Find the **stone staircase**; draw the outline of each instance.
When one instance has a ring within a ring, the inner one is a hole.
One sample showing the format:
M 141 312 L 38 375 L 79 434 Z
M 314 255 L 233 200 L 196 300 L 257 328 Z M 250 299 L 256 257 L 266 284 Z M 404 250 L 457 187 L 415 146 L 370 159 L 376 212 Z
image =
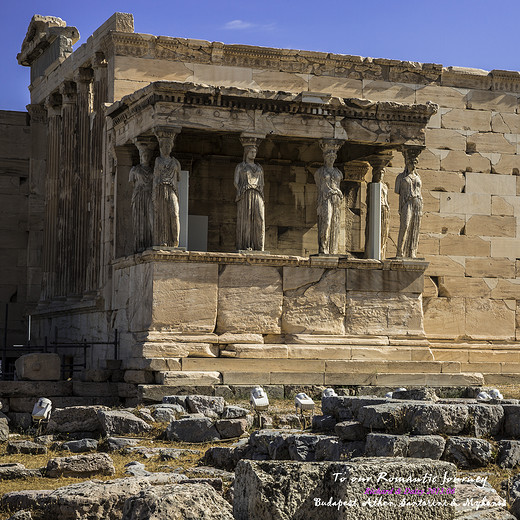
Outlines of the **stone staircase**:
M 393 338 L 386 336 L 343 336 L 292 334 L 265 336 L 254 334 L 224 334 L 226 335 L 178 336 L 176 344 L 155 341 L 139 348 L 140 353 L 154 354 L 158 357 L 141 358 L 133 370 L 128 370 L 133 360 L 126 362 L 125 381 L 134 383 L 167 385 L 168 387 L 246 385 L 386 386 L 430 386 L 435 387 L 513 384 L 520 381 L 520 342 L 499 343 L 459 341 L 429 341 L 424 338 Z

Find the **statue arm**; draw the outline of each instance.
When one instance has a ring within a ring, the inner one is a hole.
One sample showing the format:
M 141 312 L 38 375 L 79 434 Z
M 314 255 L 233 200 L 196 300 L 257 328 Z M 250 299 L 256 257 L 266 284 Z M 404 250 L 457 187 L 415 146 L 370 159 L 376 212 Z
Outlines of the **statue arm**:
M 236 166 L 234 174 L 234 184 L 235 188 L 239 189 L 241 164 L 240 166 L 240 164 Z

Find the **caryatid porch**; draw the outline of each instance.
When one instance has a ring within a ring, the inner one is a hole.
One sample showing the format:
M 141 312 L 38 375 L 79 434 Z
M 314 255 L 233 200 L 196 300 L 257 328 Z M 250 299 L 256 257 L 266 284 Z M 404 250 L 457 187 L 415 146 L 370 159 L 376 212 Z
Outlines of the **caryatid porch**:
M 298 380 L 303 383 L 347 384 L 327 360 L 351 359 L 353 345 L 389 345 L 396 341 L 413 343 L 416 354 L 425 347 L 421 298 L 425 261 L 401 258 L 379 261 L 385 238 L 385 203 L 384 169 L 396 150 L 416 155 L 424 144 L 424 128 L 436 108 L 434 104 L 414 105 L 339 98 L 306 92 L 299 95 L 278 92 L 220 88 L 176 82 L 157 82 L 121 100 L 108 108 L 108 137 L 117 181 L 114 280 L 114 303 L 129 319 L 125 325 L 134 338 L 133 357 L 137 359 L 169 358 L 171 369 L 220 373 L 200 376 L 238 383 L 251 369 L 243 358 L 271 357 L 284 359 L 274 367 L 255 365 L 265 385 L 288 377 L 275 375 L 279 372 L 315 374 Z M 208 252 L 178 251 L 153 242 L 145 252 L 137 252 L 130 225 L 132 188 L 128 181 L 130 170 L 140 162 L 134 145 L 154 147 L 155 135 L 169 133 L 175 142 L 172 154 L 190 174 L 189 212 L 208 216 Z M 340 185 L 343 196 L 340 221 L 340 247 L 328 255 L 311 256 L 318 251 L 318 239 L 313 248 L 307 247 L 306 233 L 316 238 L 316 189 L 298 195 L 293 189 L 295 212 L 282 214 L 271 201 L 285 197 L 276 181 L 286 171 L 309 178 L 324 162 L 322 153 L 338 153 L 333 166 L 346 174 Z M 234 200 L 233 172 L 245 146 L 258 145 L 265 176 L 266 247 L 271 253 L 235 252 L 236 209 Z M 301 237 L 292 240 L 301 247 L 297 254 L 272 245 L 273 224 L 277 224 L 276 234 L 293 232 L 298 211 L 306 216 Z M 364 222 L 359 217 L 365 202 L 358 194 L 372 166 L 366 201 L 370 215 L 366 241 Z M 129 298 L 120 298 L 120 286 L 129 286 Z M 218 360 L 192 359 L 207 357 L 223 358 Z M 226 159 L 231 167 L 223 174 Z

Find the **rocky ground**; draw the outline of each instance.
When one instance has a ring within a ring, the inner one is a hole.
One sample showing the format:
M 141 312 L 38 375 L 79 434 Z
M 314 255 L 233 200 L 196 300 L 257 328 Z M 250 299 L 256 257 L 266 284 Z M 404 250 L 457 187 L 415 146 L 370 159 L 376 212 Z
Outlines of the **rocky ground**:
M 421 509 L 421 516 L 409 511 L 395 516 L 378 516 L 382 510 L 377 506 L 367 516 L 367 506 L 350 509 L 348 518 L 453 518 L 475 520 L 520 518 L 520 403 L 513 398 L 516 388 L 502 389 L 507 399 L 501 402 L 479 403 L 471 395 L 463 399 L 442 398 L 431 392 L 413 392 L 392 400 L 377 396 L 339 396 L 317 401 L 314 418 L 305 420 L 295 413 L 293 400 L 274 401 L 261 418 L 263 429 L 258 429 L 259 417 L 252 414 L 246 401 L 225 402 L 223 398 L 202 396 L 171 396 L 154 405 L 116 411 L 102 406 L 74 407 L 54 410 L 48 425 L 40 431 L 9 432 L 7 418 L 0 417 L 0 506 L 0 519 L 66 520 L 79 518 L 136 520 L 178 518 L 236 519 L 257 518 L 341 518 L 340 509 L 309 506 L 316 495 L 365 496 L 360 487 L 340 488 L 330 484 L 335 471 L 361 471 L 369 477 L 387 466 L 390 472 L 421 473 L 449 472 L 470 482 L 457 482 L 457 496 L 466 498 L 440 516 L 438 510 Z M 329 482 L 320 488 L 315 482 Z M 354 457 L 368 457 L 351 462 Z

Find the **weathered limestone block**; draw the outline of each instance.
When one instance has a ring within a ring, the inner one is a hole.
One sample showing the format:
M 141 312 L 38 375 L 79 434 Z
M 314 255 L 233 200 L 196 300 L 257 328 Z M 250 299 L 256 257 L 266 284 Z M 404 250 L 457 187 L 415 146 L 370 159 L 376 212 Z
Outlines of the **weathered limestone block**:
M 516 217 L 510 216 L 490 216 L 476 215 L 469 218 L 466 225 L 465 231 L 467 236 L 486 236 L 509 237 L 515 237 L 517 221 Z
M 330 270 L 300 267 L 283 267 L 284 302 L 283 300 L 282 331 L 288 333 L 312 333 L 345 334 L 345 305 L 346 301 L 345 278 L 345 270 Z
M 470 110 L 452 109 L 443 113 L 441 119 L 443 128 L 468 130 L 491 131 L 491 116 L 492 112 L 487 110 Z
M 364 440 L 367 432 L 361 423 L 354 421 L 344 421 L 335 424 L 334 429 L 335 433 L 341 440 L 346 441 L 351 441 Z
M 215 425 L 217 430 L 219 434 L 222 439 L 230 439 L 239 437 L 247 431 L 248 423 L 245 418 L 237 418 L 233 419 L 224 419 L 217 421 Z
M 19 441 L 9 441 L 6 448 L 6 452 L 9 454 L 30 454 L 34 455 L 39 454 L 43 454 L 47 453 L 47 447 L 42 444 L 35 442 L 24 440 Z
M 424 311 L 424 327 L 426 334 L 429 338 L 456 338 L 465 334 L 465 317 L 466 319 L 465 306 L 466 302 L 464 298 L 460 297 L 458 298 L 425 298 L 423 303 Z
M 403 293 L 413 293 L 418 294 L 423 292 L 423 277 L 421 271 L 403 271 L 383 270 L 361 269 L 347 269 L 347 290 L 352 291 L 378 292 Z
M 466 405 L 448 404 L 437 404 L 423 403 L 419 404 L 413 404 L 406 409 L 406 422 L 410 432 L 421 435 L 436 434 L 445 434 L 449 435 L 459 433 L 463 431 L 468 421 L 468 409 Z
M 62 445 L 63 449 L 68 450 L 73 453 L 78 453 L 93 452 L 97 451 L 98 445 L 98 441 L 94 439 L 81 439 L 77 440 L 66 442 Z
M 502 406 L 504 413 L 504 427 L 503 425 L 505 435 L 514 439 L 520 439 L 520 406 L 518 405 L 506 404 Z
M 509 280 L 499 279 L 496 286 L 491 290 L 491 299 L 506 299 L 511 300 L 518 299 L 520 295 L 520 279 L 515 279 Z
M 9 436 L 9 427 L 7 418 L 2 417 L 1 419 L 0 417 L 0 442 L 4 442 L 8 440 Z
M 445 298 L 464 297 L 468 298 L 483 297 L 491 297 L 491 289 L 484 279 L 465 277 L 457 277 L 443 276 L 439 278 L 439 284 L 438 288 L 439 296 Z
M 201 395 L 189 395 L 186 399 L 186 407 L 190 413 L 200 413 L 208 417 L 212 417 L 214 418 L 219 417 L 224 413 L 225 401 L 223 397 L 217 397 Z
M 408 440 L 408 449 L 407 456 L 411 458 L 427 458 L 437 460 L 441 457 L 444 451 L 446 441 L 441 435 L 422 435 L 418 436 L 410 436 Z
M 515 339 L 515 308 L 511 308 L 506 301 L 475 298 L 474 299 L 468 298 L 466 301 L 466 328 L 465 332 L 467 336 L 473 339 Z
M 478 110 L 489 110 L 508 113 L 515 113 L 518 105 L 517 97 L 515 95 L 498 91 L 490 91 L 473 89 L 468 92 L 467 99 L 467 108 Z
M 443 128 L 438 129 L 427 129 L 425 137 L 425 143 L 428 148 L 456 150 L 466 150 L 466 136 L 456 130 L 454 130 Z
M 80 455 L 50 459 L 47 464 L 45 473 L 47 477 L 53 478 L 66 477 L 77 477 L 88 478 L 97 475 L 111 475 L 115 474 L 115 470 L 112 459 L 108 454 L 100 453 L 94 453 L 96 454 Z
M 496 435 L 501 432 L 504 421 L 504 410 L 502 406 L 494 404 L 493 405 L 481 404 L 474 405 L 472 404 L 468 404 L 469 418 L 468 423 L 469 434 L 475 437 L 488 437 Z
M 362 458 L 352 462 L 316 462 L 312 463 L 240 461 L 237 466 L 234 490 L 234 503 L 233 510 L 235 520 L 248 520 L 254 518 L 274 518 L 298 520 L 333 520 L 341 517 L 390 520 L 397 517 L 408 520 L 417 518 L 417 507 L 398 507 L 399 501 L 385 496 L 386 507 L 368 507 L 365 491 L 367 486 L 377 487 L 376 478 L 382 472 L 392 477 L 421 476 L 427 473 L 431 474 L 441 481 L 446 471 L 449 479 L 455 477 L 455 466 L 436 461 L 430 461 L 414 459 Z M 454 518 L 454 506 L 421 506 L 421 518 L 425 519 L 446 520 Z M 427 490 L 425 485 L 419 484 L 413 486 Z
M 267 334 L 271 333 L 276 334 L 281 332 L 280 324 L 282 312 L 283 295 L 282 290 L 282 281 L 279 270 L 273 267 L 234 265 L 226 265 L 220 273 L 218 283 L 218 304 L 217 331 L 221 333 L 228 332 L 239 333 L 246 332 Z
M 124 380 L 126 383 L 137 384 L 149 384 L 154 382 L 155 378 L 152 372 L 143 370 L 126 370 L 124 373 Z
M 491 170 L 491 162 L 489 158 L 484 156 L 479 153 L 474 153 L 468 154 L 464 151 L 456 150 L 452 150 L 447 153 L 447 155 L 443 155 L 440 161 L 440 169 L 448 171 L 459 171 L 463 172 L 470 171 L 476 171 L 485 173 L 489 173 Z
M 101 431 L 101 424 L 98 412 L 102 410 L 108 410 L 108 408 L 99 406 L 75 406 L 61 409 L 57 408 L 53 410 L 48 424 L 47 431 L 51 433 L 96 432 Z
M 350 334 L 378 334 L 401 335 L 424 335 L 421 295 L 398 293 L 400 294 L 378 293 L 348 290 L 347 295 L 347 309 L 346 332 Z
M 156 262 L 153 267 L 153 303 L 152 324 L 154 328 L 166 328 L 177 331 L 186 332 L 214 332 L 217 312 L 218 272 L 218 264 L 180 263 Z
M 426 213 L 422 215 L 421 224 L 421 231 L 424 233 L 452 234 L 459 235 L 465 225 L 465 219 L 461 216 L 447 216 L 434 213 Z
M 511 216 L 515 214 L 515 205 L 511 204 L 510 199 L 507 201 L 505 196 L 492 195 L 492 215 L 502 215 Z
M 209 418 L 205 417 L 193 417 L 191 418 L 184 418 L 177 420 L 171 422 L 166 431 L 166 436 L 168 440 L 172 440 L 197 443 L 214 441 L 220 439 L 220 436 L 213 421 Z
M 442 214 L 456 214 L 479 215 L 491 215 L 491 194 L 473 193 L 440 193 L 440 210 Z
M 132 350 L 132 354 L 137 357 L 141 356 L 153 358 L 154 357 L 170 357 L 174 358 L 195 357 L 218 357 L 219 351 L 218 345 L 210 343 L 188 342 L 173 342 L 165 340 L 161 342 L 147 342 L 134 346 Z M 175 368 L 168 368 L 165 370 L 175 370 Z M 170 367 L 170 362 L 167 366 Z
M 59 355 L 55 353 L 32 353 L 19 357 L 15 362 L 16 373 L 19 379 L 42 381 L 58 381 L 61 377 L 61 363 Z
M 99 410 L 98 415 L 102 431 L 106 435 L 110 435 L 114 434 L 119 435 L 137 435 L 142 434 L 152 429 L 152 427 L 142 419 L 127 411 L 109 410 Z
M 127 318 L 129 330 L 133 332 L 148 330 L 151 326 L 152 318 L 153 288 L 153 266 L 150 262 L 145 264 L 134 265 L 127 268 L 129 272 L 129 279 L 128 302 L 126 305 Z M 119 275 L 124 279 L 125 274 L 123 272 Z
M 19 463 L 4 463 L 0 465 L 0 480 L 26 479 L 32 477 L 41 477 L 42 475 L 40 469 L 28 469 L 23 465 Z
M 446 235 L 440 239 L 440 255 L 457 256 L 474 256 L 479 257 L 491 255 L 491 242 L 478 236 L 454 235 Z
M 202 386 L 218 384 L 221 382 L 220 372 L 208 371 L 168 371 L 166 372 L 160 372 L 157 378 L 157 382 L 159 385 L 180 386 Z
M 89 518 L 93 520 L 113 520 L 120 519 L 125 501 L 130 497 L 136 495 L 142 490 L 149 488 L 155 485 L 163 485 L 183 481 L 187 477 L 174 473 L 157 473 L 147 477 L 130 477 L 105 481 L 96 480 L 78 483 L 59 488 L 55 490 L 13 492 L 3 497 L 2 503 L 13 510 L 23 508 L 41 510 L 44 520 L 60 519 L 65 520 L 74 520 L 78 518 Z
M 409 437 L 408 436 L 402 435 L 395 435 L 379 433 L 369 433 L 366 439 L 365 456 L 370 457 L 407 457 Z
M 487 440 L 471 438 L 451 436 L 446 442 L 445 450 L 443 455 L 443 459 L 455 463 L 460 468 L 465 469 L 486 466 L 492 459 L 492 446 Z
M 140 520 L 144 518 L 151 520 L 179 519 L 202 518 L 209 520 L 233 520 L 231 505 L 209 485 L 204 483 L 188 483 L 186 484 L 176 484 L 154 487 L 143 491 L 129 498 L 124 504 L 122 520 Z
M 240 358 L 284 358 L 288 358 L 288 349 L 287 345 L 279 344 L 281 345 L 260 343 L 256 345 L 252 344 L 229 344 L 224 352 L 229 353 L 235 353 L 233 357 Z
M 515 261 L 507 258 L 491 258 L 486 257 L 482 258 L 467 258 L 465 262 L 467 276 L 475 277 L 498 278 L 514 278 L 516 270 L 515 267 Z
M 457 276 L 464 276 L 465 270 L 464 264 L 465 260 L 458 257 L 448 257 L 436 255 L 426 255 L 425 259 L 429 264 L 425 272 L 426 275 L 433 276 L 440 276 L 444 275 Z
M 497 459 L 497 463 L 500 467 L 505 468 L 514 468 L 520 464 L 520 441 L 508 440 L 504 440 L 498 442 L 499 451 Z
M 428 85 L 426 86 L 418 86 L 416 93 L 416 103 L 425 103 L 434 99 L 441 107 L 445 107 L 462 109 L 466 109 L 466 93 L 458 89 L 452 87 L 435 85 L 435 86 Z
M 466 172 L 466 193 L 484 194 L 510 196 L 516 194 L 516 177 L 511 175 L 501 175 Z
M 473 149 L 482 154 L 489 153 L 497 153 L 514 154 L 516 151 L 516 136 L 509 134 L 500 134 L 488 132 L 478 132 L 469 135 L 467 140 L 468 144 L 468 147 L 472 147 Z
M 520 241 L 515 238 L 491 238 L 491 256 L 496 257 L 504 257 L 512 259 L 520 258 Z

